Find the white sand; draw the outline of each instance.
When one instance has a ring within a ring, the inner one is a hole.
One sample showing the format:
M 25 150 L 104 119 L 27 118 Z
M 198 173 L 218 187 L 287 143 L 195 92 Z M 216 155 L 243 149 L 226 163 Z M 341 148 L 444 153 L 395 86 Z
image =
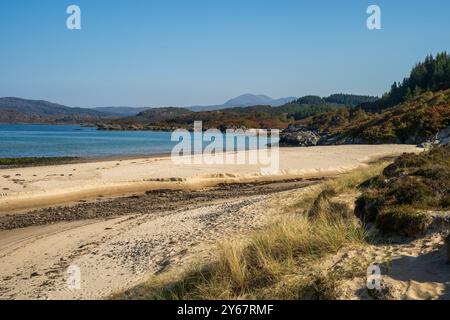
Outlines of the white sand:
M 349 264 L 349 261 L 363 265 L 375 264 L 382 265 L 381 280 L 390 287 L 389 295 L 384 299 L 399 300 L 450 300 L 450 268 L 447 262 L 445 239 L 444 233 L 438 232 L 433 232 L 423 237 L 415 240 L 399 238 L 393 239 L 391 244 L 372 245 L 345 252 L 345 259 L 339 263 Z M 366 289 L 366 277 L 356 277 L 345 281 L 342 285 L 344 295 L 341 299 L 361 300 L 371 299 Z
M 129 288 L 146 280 L 153 274 L 169 269 L 179 271 L 196 263 L 201 263 L 215 257 L 216 243 L 228 239 L 245 236 L 255 228 L 261 227 L 302 194 L 306 189 L 286 192 L 280 204 L 279 194 L 250 196 L 237 199 L 226 199 L 205 203 L 192 209 L 192 206 L 173 211 L 147 215 L 133 215 L 105 220 L 95 220 L 71 222 L 6 231 L 0 231 L 0 300 L 7 299 L 101 299 L 121 290 Z M 79 290 L 73 290 L 66 285 L 68 265 L 75 265 L 81 269 L 81 286 Z
M 209 165 L 201 164 L 179 165 L 174 164 L 170 157 L 133 159 L 118 161 L 107 161 L 27 168 L 7 169 L 0 170 L 0 212 L 7 213 L 16 210 L 79 200 L 91 197 L 116 195 L 158 188 L 184 188 L 195 187 L 233 181 L 250 181 L 262 179 L 280 179 L 292 177 L 312 176 L 332 174 L 357 168 L 370 160 L 386 156 L 396 155 L 406 152 L 418 152 L 422 150 L 410 145 L 378 145 L 374 146 L 360 145 L 348 145 L 344 146 L 329 146 L 306 148 L 280 148 L 279 172 L 267 177 L 261 173 L 262 166 L 246 164 L 217 164 Z

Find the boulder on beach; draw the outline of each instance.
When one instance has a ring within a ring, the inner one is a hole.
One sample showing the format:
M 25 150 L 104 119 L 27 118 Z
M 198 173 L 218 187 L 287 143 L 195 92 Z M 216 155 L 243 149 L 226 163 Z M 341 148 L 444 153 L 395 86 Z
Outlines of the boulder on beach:
M 285 130 L 280 134 L 280 144 L 290 146 L 300 146 L 305 147 L 310 146 L 314 146 L 318 145 L 319 141 L 321 140 L 321 136 L 313 131 L 300 127 L 295 127 L 291 126 Z

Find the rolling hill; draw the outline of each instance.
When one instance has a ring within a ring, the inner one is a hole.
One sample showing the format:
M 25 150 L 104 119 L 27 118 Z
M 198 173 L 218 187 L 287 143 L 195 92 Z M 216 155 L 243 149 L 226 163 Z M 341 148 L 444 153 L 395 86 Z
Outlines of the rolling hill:
M 150 109 L 141 113 L 134 117 L 129 117 L 113 120 L 106 124 L 102 124 L 101 129 L 110 130 L 171 130 L 175 128 L 191 128 L 195 121 L 202 121 L 205 129 L 216 128 L 223 130 L 230 128 L 273 128 L 284 129 L 298 120 L 314 115 L 331 111 L 340 108 L 344 108 L 345 105 L 337 103 L 327 103 L 323 101 L 328 98 L 323 98 L 322 102 L 314 104 L 305 104 L 300 100 L 294 101 L 277 107 L 273 107 L 269 105 L 258 105 L 246 107 L 240 107 L 228 108 L 211 111 L 200 111 L 194 112 L 190 110 L 182 108 L 160 108 Z M 373 100 L 373 97 L 349 95 L 339 94 L 340 99 L 349 101 L 359 99 L 358 101 L 366 101 Z
M 57 122 L 66 123 L 72 123 L 88 121 L 93 121 L 109 117 L 109 114 L 86 108 L 73 108 L 62 105 L 41 100 L 31 100 L 12 97 L 8 97 L 4 98 L 0 98 L 0 122 L 5 123 L 53 123 Z

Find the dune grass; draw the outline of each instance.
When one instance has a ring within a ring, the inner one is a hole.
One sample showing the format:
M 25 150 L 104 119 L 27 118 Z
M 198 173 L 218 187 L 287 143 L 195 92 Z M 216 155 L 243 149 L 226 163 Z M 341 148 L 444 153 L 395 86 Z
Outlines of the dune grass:
M 250 236 L 247 240 L 230 240 L 220 244 L 218 258 L 214 262 L 194 267 L 186 273 L 178 274 L 173 272 L 153 277 L 146 282 L 134 288 L 114 295 L 112 299 L 197 299 L 201 300 L 218 299 L 336 299 L 339 295 L 339 276 L 333 273 L 327 273 L 322 264 L 322 260 L 347 246 L 363 245 L 366 240 L 366 231 L 359 221 L 345 205 L 338 205 L 333 199 L 334 195 L 355 190 L 356 186 L 369 178 L 379 174 L 386 164 L 382 164 L 355 171 L 314 187 L 292 208 L 286 208 L 287 213 L 275 218 L 273 222 Z

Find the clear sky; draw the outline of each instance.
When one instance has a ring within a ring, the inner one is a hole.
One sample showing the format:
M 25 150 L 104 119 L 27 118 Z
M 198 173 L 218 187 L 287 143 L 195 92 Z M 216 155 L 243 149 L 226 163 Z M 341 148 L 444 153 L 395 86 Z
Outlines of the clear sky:
M 326 95 L 338 92 L 379 95 L 386 91 L 392 82 L 404 78 L 415 63 L 421 60 L 428 54 L 450 49 L 450 1 L 446 0 L 344 0 L 73 0 L 0 0 L 0 95 L 49 100 L 72 106 L 88 107 L 117 105 L 146 106 L 216 104 L 243 93 L 267 94 L 273 97 L 298 96 L 309 94 Z M 382 30 L 369 31 L 366 27 L 366 10 L 369 4 L 380 5 L 382 12 Z M 66 7 L 71 4 L 79 5 L 82 13 L 82 30 L 71 30 L 66 29 Z

